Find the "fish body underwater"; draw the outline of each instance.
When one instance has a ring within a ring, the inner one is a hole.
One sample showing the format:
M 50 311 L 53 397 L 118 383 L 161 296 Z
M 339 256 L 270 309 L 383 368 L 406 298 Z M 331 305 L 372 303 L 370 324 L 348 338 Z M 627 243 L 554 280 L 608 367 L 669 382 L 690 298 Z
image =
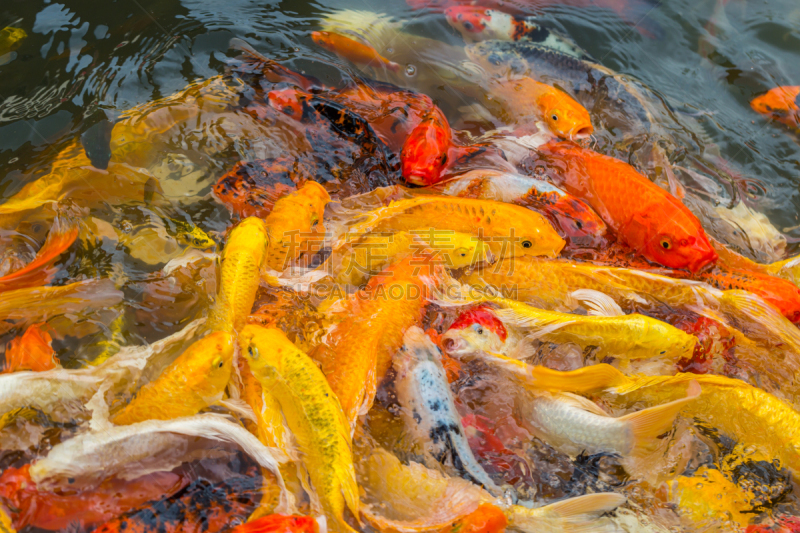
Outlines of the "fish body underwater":
M 393 365 L 397 373 L 395 384 L 399 402 L 403 409 L 403 416 L 412 435 L 439 461 L 449 458 L 455 468 L 463 472 L 495 496 L 502 496 L 502 491 L 478 462 L 468 445 L 465 432 L 456 409 L 445 372 L 441 365 L 441 351 L 420 328 L 413 327 L 406 331 L 403 345 L 395 356 Z
M 751 100 L 751 106 L 753 110 L 765 116 L 770 119 L 780 122 L 796 132 L 800 130 L 800 106 L 798 106 L 798 98 L 800 95 L 800 86 L 780 86 L 769 90 L 768 92 Z

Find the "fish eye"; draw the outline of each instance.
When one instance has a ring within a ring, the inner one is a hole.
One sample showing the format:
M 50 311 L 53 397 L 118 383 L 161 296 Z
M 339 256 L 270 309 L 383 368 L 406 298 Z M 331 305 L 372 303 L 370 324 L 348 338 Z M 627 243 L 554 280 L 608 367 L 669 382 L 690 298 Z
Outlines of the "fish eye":
M 667 250 L 671 249 L 672 246 L 669 240 L 665 239 L 662 239 L 660 243 L 663 248 Z
M 216 356 L 212 362 L 212 368 L 222 368 L 224 365 L 224 359 L 220 356 Z
M 258 351 L 253 348 L 252 346 L 248 346 L 248 353 L 253 360 L 257 360 L 259 356 Z
M 553 121 L 558 121 L 558 115 L 554 114 L 551 117 Z
M 472 326 L 474 327 L 473 328 L 477 334 L 482 335 L 484 332 L 483 328 L 480 325 L 476 324 Z
M 193 241 L 194 244 L 199 246 L 200 244 L 201 246 L 201 240 L 199 238 L 195 238 Z
M 532 246 L 532 242 L 528 240 L 526 240 L 521 242 L 521 244 L 523 248 L 531 248 Z
M 464 28 L 469 31 L 472 31 L 474 28 L 473 24 L 471 22 L 467 21 L 465 21 L 464 24 Z

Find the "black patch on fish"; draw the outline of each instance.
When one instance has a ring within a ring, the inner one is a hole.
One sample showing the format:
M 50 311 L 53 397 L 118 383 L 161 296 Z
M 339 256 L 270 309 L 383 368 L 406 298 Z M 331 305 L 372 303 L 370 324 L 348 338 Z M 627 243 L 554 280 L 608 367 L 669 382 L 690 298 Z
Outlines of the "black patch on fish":
M 444 443 L 446 447 L 452 447 L 451 432 L 456 435 L 461 435 L 461 430 L 457 423 L 453 422 L 448 423 L 446 422 L 440 422 L 430 430 L 429 437 L 434 444 Z
M 87 156 L 95 168 L 102 170 L 106 170 L 110 161 L 111 155 L 110 141 L 114 123 L 109 120 L 104 118 L 86 130 L 80 137 L 81 144 Z
M 742 488 L 753 492 L 754 497 L 750 502 L 753 507 L 753 512 L 763 512 L 773 507 L 785 499 L 792 489 L 791 472 L 786 468 L 781 468 L 780 461 L 775 459 L 771 462 L 763 460 L 756 461 L 747 459 L 735 466 L 732 471 L 732 481 Z
M 417 424 L 420 424 L 422 422 L 422 418 L 420 414 L 415 410 L 413 410 L 412 416 L 414 420 Z
M 548 29 L 538 25 L 535 25 L 531 30 L 525 33 L 525 37 L 530 40 L 534 42 L 543 42 L 547 39 L 551 32 Z

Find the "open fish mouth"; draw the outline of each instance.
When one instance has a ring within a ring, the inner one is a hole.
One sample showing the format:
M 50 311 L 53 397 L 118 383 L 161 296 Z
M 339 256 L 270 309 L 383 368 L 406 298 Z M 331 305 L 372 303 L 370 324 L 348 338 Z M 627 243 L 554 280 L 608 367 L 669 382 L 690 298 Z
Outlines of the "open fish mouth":
M 585 139 L 591 136 L 593 132 L 593 128 L 590 126 L 586 126 L 579 128 L 575 129 L 570 132 L 570 139 L 573 140 Z

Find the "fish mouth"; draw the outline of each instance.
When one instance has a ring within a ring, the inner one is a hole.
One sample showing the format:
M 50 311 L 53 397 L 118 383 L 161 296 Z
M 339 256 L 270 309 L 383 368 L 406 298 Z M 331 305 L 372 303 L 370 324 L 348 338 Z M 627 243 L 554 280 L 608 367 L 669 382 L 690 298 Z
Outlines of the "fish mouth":
M 593 127 L 591 125 L 573 129 L 570 133 L 570 139 L 577 140 L 587 138 L 591 136 L 593 132 Z
M 449 355 L 456 355 L 463 354 L 468 352 L 468 346 L 465 340 L 460 337 L 447 331 L 442 337 L 442 346 L 445 352 Z
M 710 264 L 716 262 L 718 258 L 718 254 L 714 251 L 710 249 L 698 248 L 698 251 L 702 251 L 703 255 L 697 260 L 693 262 L 688 265 L 689 270 L 694 274 L 698 273 L 701 270 Z
M 404 178 L 409 183 L 415 185 L 425 186 L 431 184 L 429 179 L 425 176 L 420 174 L 411 174 Z

